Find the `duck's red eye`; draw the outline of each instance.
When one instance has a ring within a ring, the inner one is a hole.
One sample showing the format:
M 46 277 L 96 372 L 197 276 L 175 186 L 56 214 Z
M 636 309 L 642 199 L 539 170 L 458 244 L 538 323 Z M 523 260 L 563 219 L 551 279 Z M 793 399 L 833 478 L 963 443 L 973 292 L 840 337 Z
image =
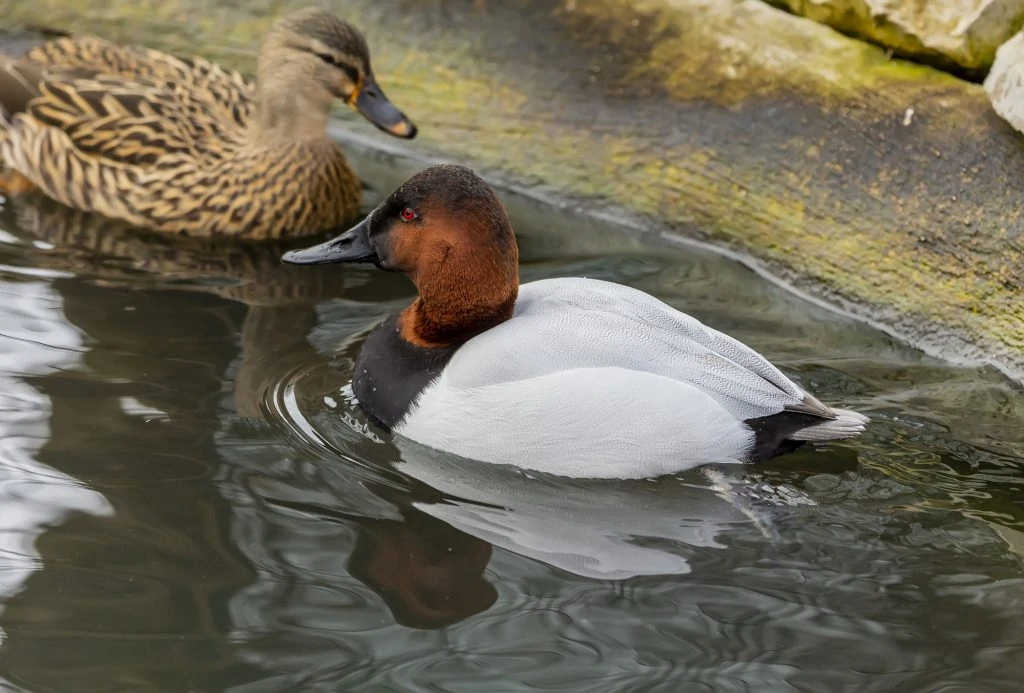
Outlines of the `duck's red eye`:
M 406 208 L 401 211 L 401 216 L 402 220 L 407 222 L 411 221 L 416 218 L 416 214 L 411 208 Z

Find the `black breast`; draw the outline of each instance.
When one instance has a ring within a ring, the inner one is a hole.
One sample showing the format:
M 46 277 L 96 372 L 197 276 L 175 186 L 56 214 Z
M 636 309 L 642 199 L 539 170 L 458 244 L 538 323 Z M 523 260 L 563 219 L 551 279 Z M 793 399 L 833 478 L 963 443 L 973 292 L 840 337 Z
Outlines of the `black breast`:
M 353 378 L 353 391 L 362 409 L 370 416 L 389 429 L 394 427 L 407 413 L 426 385 L 440 374 L 458 347 L 438 348 L 426 348 L 413 345 L 400 336 L 397 314 L 387 320 L 373 331 L 363 345 L 357 358 Z

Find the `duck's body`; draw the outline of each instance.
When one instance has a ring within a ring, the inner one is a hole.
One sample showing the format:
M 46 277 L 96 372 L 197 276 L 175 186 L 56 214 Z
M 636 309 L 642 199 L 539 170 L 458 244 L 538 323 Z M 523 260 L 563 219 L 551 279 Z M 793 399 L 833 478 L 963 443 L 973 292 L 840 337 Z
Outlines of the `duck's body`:
M 59 202 L 153 230 L 199 236 L 231 236 L 250 239 L 276 238 L 314 233 L 342 224 L 358 210 L 362 188 L 338 146 L 326 134 L 327 119 L 332 100 L 344 99 L 382 128 L 398 136 L 413 137 L 416 128 L 386 100 L 374 81 L 364 40 L 356 30 L 322 9 L 299 12 L 279 22 L 263 43 L 257 83 L 202 59 L 183 59 L 150 49 L 117 45 L 95 38 L 65 38 L 37 47 L 18 60 L 0 59 L 0 156 L 10 171 Z
M 451 230 L 465 212 L 441 219 L 441 204 L 417 194 L 413 179 L 361 225 L 362 231 L 320 247 L 286 256 L 291 261 L 317 262 L 373 259 L 384 268 L 408 269 L 422 294 L 415 304 L 373 331 L 355 363 L 353 389 L 359 404 L 386 427 L 416 442 L 466 457 L 576 477 L 635 478 L 673 473 L 705 463 L 757 461 L 783 454 L 807 442 L 844 438 L 861 433 L 867 420 L 862 414 L 825 407 L 750 348 L 636 289 L 603 281 L 575 278 L 542 280 L 503 293 L 504 264 L 514 259 L 501 240 L 483 239 L 476 255 L 460 252 L 458 235 Z M 392 207 L 414 214 L 423 226 L 417 231 L 388 223 Z M 467 195 L 447 201 L 478 208 L 483 205 Z M 432 232 L 445 237 L 434 245 L 429 240 Z
M 376 329 L 361 351 L 354 370 L 353 391 L 360 404 L 394 432 L 422 444 L 472 459 L 516 465 L 565 476 L 600 478 L 654 477 L 707 463 L 763 460 L 793 449 L 805 441 L 845 437 L 863 430 L 863 416 L 823 406 L 750 348 L 638 290 L 599 280 L 565 277 L 522 284 L 511 318 L 452 349 L 416 347 L 400 337 L 396 317 Z

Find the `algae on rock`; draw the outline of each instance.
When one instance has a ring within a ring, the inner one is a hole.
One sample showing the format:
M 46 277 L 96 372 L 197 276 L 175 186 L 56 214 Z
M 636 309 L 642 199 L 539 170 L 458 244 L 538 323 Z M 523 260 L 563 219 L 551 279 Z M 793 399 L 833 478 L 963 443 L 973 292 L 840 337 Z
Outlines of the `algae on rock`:
M 982 73 L 991 66 L 997 48 L 1024 25 L 1024 0 L 862 0 L 766 0 L 793 13 L 828 25 L 844 33 L 870 41 L 893 50 L 896 54 L 948 69 L 964 70 L 970 73 Z

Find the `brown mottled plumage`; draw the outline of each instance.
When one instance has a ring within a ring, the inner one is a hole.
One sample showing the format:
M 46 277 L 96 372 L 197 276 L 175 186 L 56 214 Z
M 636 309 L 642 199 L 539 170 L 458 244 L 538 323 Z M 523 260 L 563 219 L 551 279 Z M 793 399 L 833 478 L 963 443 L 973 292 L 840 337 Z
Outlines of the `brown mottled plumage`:
M 285 17 L 270 30 L 260 52 L 256 83 L 201 58 L 183 59 L 146 48 L 116 45 L 96 38 L 63 38 L 35 48 L 18 60 L 0 58 L 0 154 L 10 171 L 0 187 L 11 194 L 29 181 L 58 202 L 154 230 L 198 236 L 229 236 L 251 239 L 291 237 L 316 233 L 340 224 L 358 211 L 362 188 L 337 145 L 326 134 L 331 102 L 340 98 L 386 132 L 401 137 L 415 136 L 415 126 L 389 103 L 373 78 L 366 43 L 358 31 L 326 10 L 310 8 Z

